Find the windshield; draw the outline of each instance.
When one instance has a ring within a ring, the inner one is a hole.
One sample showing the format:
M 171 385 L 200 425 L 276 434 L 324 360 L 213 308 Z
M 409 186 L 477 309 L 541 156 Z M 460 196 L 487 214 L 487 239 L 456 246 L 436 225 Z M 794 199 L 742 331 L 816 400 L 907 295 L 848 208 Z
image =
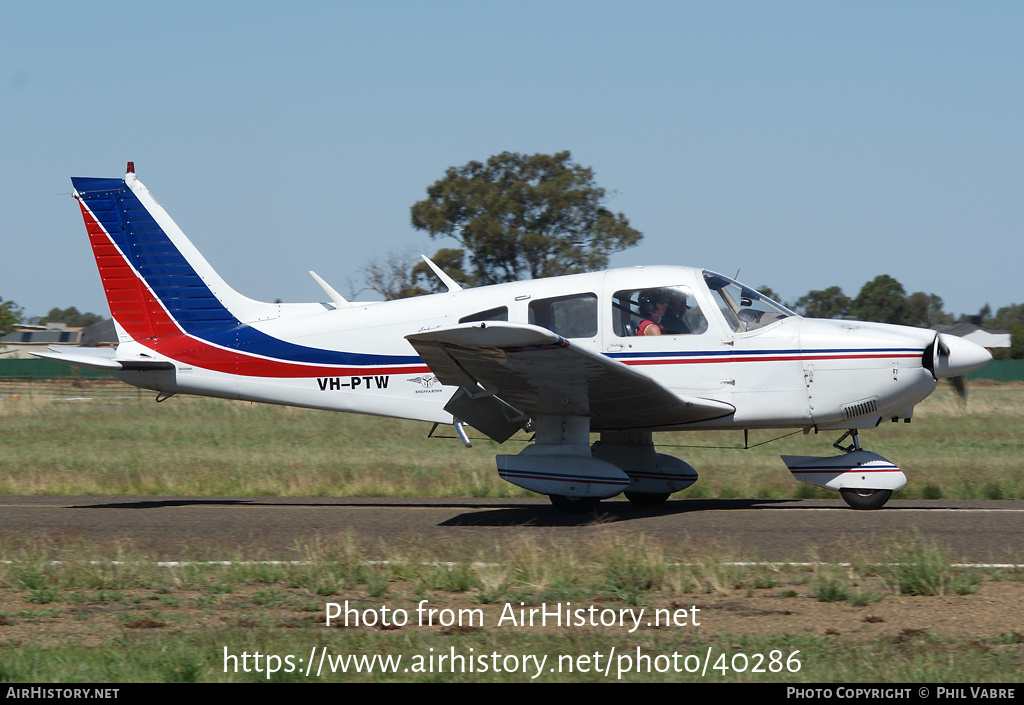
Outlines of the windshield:
M 709 288 L 715 296 L 725 319 L 735 332 L 745 332 L 758 329 L 780 320 L 797 314 L 756 291 L 729 278 L 706 269 L 703 274 Z

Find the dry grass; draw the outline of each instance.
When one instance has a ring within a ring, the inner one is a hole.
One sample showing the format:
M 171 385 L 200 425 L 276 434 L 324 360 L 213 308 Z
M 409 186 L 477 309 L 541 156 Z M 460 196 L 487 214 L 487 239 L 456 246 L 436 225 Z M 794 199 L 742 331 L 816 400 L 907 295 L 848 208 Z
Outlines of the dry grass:
M 339 496 L 454 496 L 511 497 L 530 494 L 497 478 L 493 455 L 517 451 L 523 441 L 512 440 L 501 447 L 483 438 L 467 450 L 456 440 L 427 438 L 429 424 L 220 400 L 178 397 L 158 405 L 124 385 L 76 388 L 81 399 L 23 392 L 12 402 L 10 391 L 1 389 L 0 494 L 77 494 Z M 946 387 L 918 406 L 913 424 L 887 424 L 861 433 L 862 445 L 899 463 L 911 480 L 900 497 L 955 498 L 1024 498 L 1024 437 L 1019 433 L 1024 421 L 1024 385 L 975 385 L 965 410 Z M 658 450 L 687 459 L 702 477 L 685 495 L 693 497 L 783 498 L 833 495 L 793 481 L 778 455 L 832 455 L 831 443 L 839 434 L 797 435 L 744 451 L 739 432 L 657 434 Z M 752 432 L 751 444 L 766 441 L 783 432 Z
M 881 682 L 947 682 L 1002 682 L 1018 675 L 1024 655 L 1022 612 L 1023 583 L 1012 575 L 976 574 L 972 591 L 926 589 L 969 571 L 955 570 L 935 546 L 920 538 L 898 546 L 908 574 L 895 583 L 888 566 L 859 562 L 850 565 L 774 566 L 736 563 L 737 553 L 600 532 L 590 542 L 531 541 L 472 555 L 457 545 L 370 545 L 346 534 L 318 537 L 297 548 L 295 563 L 260 563 L 250 554 L 232 565 L 199 562 L 162 566 L 126 541 L 103 545 L 74 541 L 1 541 L 0 561 L 0 680 L 18 682 L 266 681 L 267 673 L 225 670 L 223 653 L 309 654 L 313 647 L 329 649 L 331 655 L 389 653 L 412 659 L 418 654 L 460 652 L 567 655 L 663 654 L 767 654 L 774 650 L 799 654 L 801 669 L 793 673 L 673 672 L 628 673 L 622 680 Z M 522 625 L 501 618 L 546 605 L 619 615 L 620 610 L 645 610 L 638 629 L 595 623 Z M 349 602 L 358 611 L 403 610 L 414 619 L 401 628 L 325 623 L 326 602 Z M 424 599 L 433 608 L 483 616 L 468 629 L 416 623 L 416 609 Z M 299 668 L 284 680 L 430 680 L 431 676 L 412 673 L 329 673 L 309 678 Z M 447 672 L 440 680 L 526 682 L 530 674 Z M 592 668 L 573 673 L 544 672 L 541 680 L 617 680 Z M 685 621 L 652 624 L 656 609 Z

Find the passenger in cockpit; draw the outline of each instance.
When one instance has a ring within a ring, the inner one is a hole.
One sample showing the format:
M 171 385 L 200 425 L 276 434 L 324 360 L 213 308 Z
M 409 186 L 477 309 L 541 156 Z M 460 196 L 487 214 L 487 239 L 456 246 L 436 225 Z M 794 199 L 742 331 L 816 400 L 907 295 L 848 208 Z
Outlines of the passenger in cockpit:
M 686 320 L 686 313 L 689 309 L 686 294 L 681 291 L 675 290 L 670 291 L 670 297 L 666 313 L 660 321 L 665 332 L 669 334 L 689 334 L 693 332 L 688 324 Z

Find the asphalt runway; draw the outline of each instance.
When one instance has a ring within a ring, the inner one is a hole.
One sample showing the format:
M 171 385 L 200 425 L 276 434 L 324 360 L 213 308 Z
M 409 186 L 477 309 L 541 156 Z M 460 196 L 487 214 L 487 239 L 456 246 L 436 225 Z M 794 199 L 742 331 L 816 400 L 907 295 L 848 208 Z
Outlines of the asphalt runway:
M 768 561 L 807 560 L 812 556 L 839 560 L 851 549 L 885 545 L 887 541 L 917 532 L 950 548 L 954 562 L 1024 564 L 1024 501 L 894 500 L 878 511 L 852 511 L 840 500 L 747 500 L 675 499 L 656 509 L 635 508 L 623 499 L 604 500 L 595 514 L 569 515 L 557 512 L 546 499 L 462 499 L 60 496 L 0 496 L 0 538 L 101 541 L 128 538 L 163 560 L 201 556 L 231 558 L 293 559 L 299 557 L 296 548 L 318 537 L 328 539 L 345 534 L 394 547 L 414 541 L 461 554 L 475 545 L 493 547 L 512 540 L 536 539 L 538 544 L 597 540 L 602 537 L 640 533 L 657 542 L 694 550 L 716 546 L 728 550 L 739 559 Z

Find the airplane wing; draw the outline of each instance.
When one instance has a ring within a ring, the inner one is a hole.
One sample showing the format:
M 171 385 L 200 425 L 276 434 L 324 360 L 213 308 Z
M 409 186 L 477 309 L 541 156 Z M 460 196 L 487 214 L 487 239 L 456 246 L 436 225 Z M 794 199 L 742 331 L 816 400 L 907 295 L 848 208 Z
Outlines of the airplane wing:
M 592 430 L 663 427 L 695 422 L 730 415 L 735 409 L 732 405 L 715 400 L 680 395 L 618 361 L 582 348 L 546 329 L 535 326 L 502 322 L 482 322 L 437 329 L 405 336 L 442 383 L 461 387 L 466 396 L 473 398 L 492 396 L 524 415 L 589 416 Z M 458 417 L 479 428 L 473 421 L 453 412 Z

